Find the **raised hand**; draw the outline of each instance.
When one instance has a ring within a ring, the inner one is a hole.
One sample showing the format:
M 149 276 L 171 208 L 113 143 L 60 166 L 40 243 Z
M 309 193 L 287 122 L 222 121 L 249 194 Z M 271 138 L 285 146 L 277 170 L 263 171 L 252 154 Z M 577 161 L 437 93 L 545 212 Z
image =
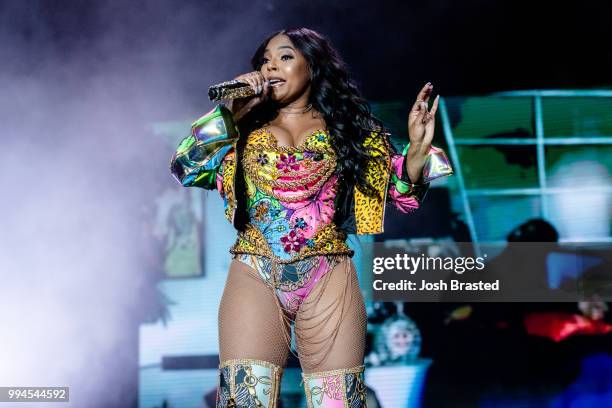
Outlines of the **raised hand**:
M 435 127 L 435 115 L 438 107 L 439 99 L 439 95 L 437 95 L 433 103 L 431 110 L 428 110 L 428 104 L 434 86 L 428 82 L 420 91 L 414 104 L 408 116 L 408 131 L 410 142 L 406 164 L 406 170 L 410 179 L 415 183 L 421 178 L 421 172 L 432 143 Z
M 428 110 L 428 104 L 433 88 L 432 83 L 427 83 L 420 91 L 409 115 L 408 120 L 408 131 L 411 144 L 424 145 L 425 150 L 428 152 L 433 138 L 435 126 L 435 114 L 438 108 L 439 96 L 438 94 L 433 103 L 431 110 Z

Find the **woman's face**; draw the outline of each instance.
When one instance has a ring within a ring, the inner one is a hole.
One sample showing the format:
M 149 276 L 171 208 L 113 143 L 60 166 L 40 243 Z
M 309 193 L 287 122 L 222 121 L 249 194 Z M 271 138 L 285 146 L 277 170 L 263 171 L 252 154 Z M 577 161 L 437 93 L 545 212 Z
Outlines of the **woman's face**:
M 392 325 L 389 330 L 388 346 L 389 348 L 395 356 L 403 355 L 407 353 L 409 349 L 413 342 L 414 338 L 413 334 L 408 331 L 405 327 L 398 325 Z
M 310 70 L 307 62 L 302 53 L 294 46 L 289 37 L 283 34 L 279 34 L 272 38 L 268 43 L 262 59 L 261 72 L 266 79 L 271 81 L 271 99 L 282 104 L 287 104 L 295 101 L 302 96 L 308 97 L 310 90 Z

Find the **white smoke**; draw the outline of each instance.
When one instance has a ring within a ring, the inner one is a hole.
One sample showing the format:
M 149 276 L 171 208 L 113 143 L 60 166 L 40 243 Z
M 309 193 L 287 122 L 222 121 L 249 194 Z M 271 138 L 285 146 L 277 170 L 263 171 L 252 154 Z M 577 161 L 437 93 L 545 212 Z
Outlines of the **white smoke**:
M 147 255 L 153 252 L 141 216 L 163 183 L 174 183 L 166 167 L 173 150 L 153 137 L 149 127 L 155 121 L 191 119 L 211 108 L 205 96 L 208 85 L 246 72 L 251 54 L 261 39 L 280 27 L 270 26 L 272 9 L 268 2 L 232 2 L 230 6 L 200 2 L 180 4 L 170 1 L 99 2 L 104 4 L 27 1 L 0 5 L 0 90 L 1 157 L 0 244 L 0 386 L 71 386 L 71 407 L 128 406 L 133 402 L 123 399 L 137 387 L 137 328 L 146 308 L 151 308 L 155 275 Z

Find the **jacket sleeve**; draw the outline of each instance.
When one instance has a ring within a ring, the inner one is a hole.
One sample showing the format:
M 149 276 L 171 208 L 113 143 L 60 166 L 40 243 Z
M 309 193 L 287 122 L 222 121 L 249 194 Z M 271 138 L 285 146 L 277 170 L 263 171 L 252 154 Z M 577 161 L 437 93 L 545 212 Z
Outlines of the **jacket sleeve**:
M 170 164 L 170 171 L 177 181 L 186 187 L 199 187 L 210 190 L 217 188 L 222 195 L 223 166 L 224 160 L 233 156 L 234 147 L 239 135 L 232 114 L 223 104 L 219 104 L 213 109 L 192 123 L 190 134 L 182 140 L 172 158 Z
M 452 174 L 453 170 L 443 150 L 439 148 L 432 146 L 424 165 L 421 178 L 417 183 L 413 183 L 405 170 L 405 166 L 409 145 L 406 145 L 401 154 L 393 152 L 391 156 L 391 168 L 388 192 L 388 198 L 391 203 L 402 212 L 407 213 L 418 209 L 424 199 L 429 188 L 429 183 L 435 179 Z

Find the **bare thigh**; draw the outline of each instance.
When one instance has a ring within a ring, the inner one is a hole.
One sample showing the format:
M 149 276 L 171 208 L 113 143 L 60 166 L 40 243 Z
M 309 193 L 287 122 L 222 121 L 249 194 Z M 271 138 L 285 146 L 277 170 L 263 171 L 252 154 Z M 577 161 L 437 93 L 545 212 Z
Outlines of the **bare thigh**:
M 355 367 L 363 364 L 366 336 L 367 316 L 363 297 L 360 289 L 354 264 L 350 258 L 346 258 L 319 280 L 298 311 L 295 322 L 295 330 L 298 353 L 303 371 L 309 373 Z
M 219 345 L 221 362 L 231 359 L 244 359 L 248 358 L 262 360 L 274 363 L 282 367 L 286 363 L 289 351 L 286 339 L 282 336 L 288 336 L 289 329 L 281 321 L 278 308 L 274 298 L 274 294 L 253 268 L 237 260 L 232 260 L 221 301 L 218 314 L 219 328 Z

